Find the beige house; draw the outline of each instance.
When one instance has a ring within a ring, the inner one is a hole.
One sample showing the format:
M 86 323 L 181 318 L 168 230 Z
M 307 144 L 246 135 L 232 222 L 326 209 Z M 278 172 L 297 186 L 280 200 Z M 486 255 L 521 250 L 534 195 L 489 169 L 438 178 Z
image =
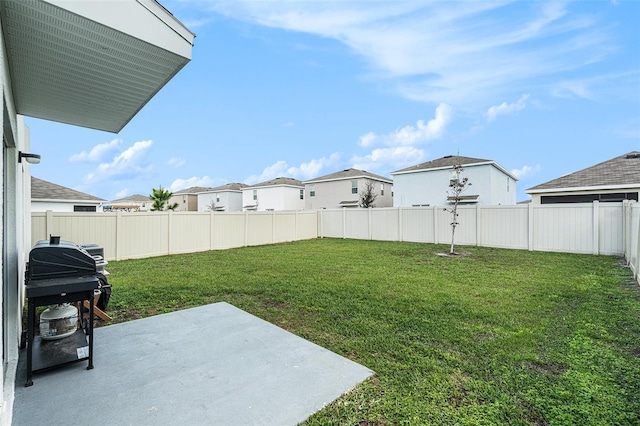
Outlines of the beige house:
M 142 195 L 138 194 L 133 195 L 129 196 L 108 202 L 103 205 L 103 211 L 140 211 L 145 212 L 150 211 L 153 203 L 151 199 L 147 196 Z
M 332 209 L 359 206 L 360 197 L 368 181 L 373 183 L 373 192 L 376 196 L 374 207 L 393 207 L 393 181 L 382 176 L 358 169 L 350 168 L 344 170 L 312 179 L 304 182 L 305 190 L 305 210 L 326 209 Z
M 638 201 L 640 189 L 640 152 L 633 151 L 589 167 L 530 188 L 526 192 L 532 196 L 532 203 L 537 204 L 566 203 L 577 203 L 598 201 L 603 202 L 619 202 L 625 200 L 633 200 Z
M 198 211 L 198 194 L 204 192 L 211 190 L 213 188 L 205 187 L 201 187 L 197 186 L 174 192 L 172 197 L 168 200 L 168 205 L 171 205 L 177 202 L 178 206 L 174 211 L 178 212 L 181 211 Z

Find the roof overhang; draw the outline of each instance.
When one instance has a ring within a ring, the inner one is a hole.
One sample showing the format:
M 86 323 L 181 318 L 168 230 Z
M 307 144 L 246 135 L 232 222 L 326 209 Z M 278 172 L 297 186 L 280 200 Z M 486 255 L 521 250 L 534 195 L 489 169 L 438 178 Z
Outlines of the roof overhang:
M 640 191 L 640 183 L 635 184 L 608 185 L 592 186 L 575 187 L 555 188 L 531 189 L 524 191 L 528 194 L 553 193 L 568 192 L 596 191 L 620 190 L 625 189 L 633 191 Z
M 88 1 L 76 0 L 23 0 L 25 1 L 0 1 L 0 13 L 16 112 L 22 115 L 112 132 L 119 132 L 156 93 L 180 70 L 190 61 L 194 35 L 155 0 Z
M 355 180 L 364 179 L 391 184 L 393 184 L 393 180 L 385 178 L 378 178 L 370 176 L 364 175 L 356 175 L 354 176 L 349 176 L 333 178 L 325 179 L 314 179 L 302 182 L 304 185 L 308 185 L 312 184 L 329 182 L 342 181 L 348 181 Z

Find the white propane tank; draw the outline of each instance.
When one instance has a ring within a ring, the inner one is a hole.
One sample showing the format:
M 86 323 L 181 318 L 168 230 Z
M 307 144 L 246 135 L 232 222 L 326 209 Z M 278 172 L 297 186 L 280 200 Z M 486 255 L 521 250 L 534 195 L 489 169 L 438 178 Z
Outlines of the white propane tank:
M 76 307 L 67 303 L 56 305 L 51 305 L 41 313 L 39 326 L 41 338 L 45 340 L 54 340 L 63 338 L 71 335 L 77 330 L 78 312 Z

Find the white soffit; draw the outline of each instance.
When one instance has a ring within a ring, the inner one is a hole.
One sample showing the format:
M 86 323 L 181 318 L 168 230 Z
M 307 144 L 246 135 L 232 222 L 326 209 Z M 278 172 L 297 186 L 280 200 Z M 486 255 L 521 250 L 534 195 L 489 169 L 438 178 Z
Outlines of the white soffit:
M 194 35 L 155 1 L 143 0 L 112 1 L 108 0 L 74 1 L 13 0 L 0 2 L 0 10 L 14 98 L 18 114 L 112 132 L 119 132 L 151 98 L 190 60 Z M 114 15 L 123 23 L 114 28 L 116 21 Z M 133 32 L 132 20 L 138 30 Z

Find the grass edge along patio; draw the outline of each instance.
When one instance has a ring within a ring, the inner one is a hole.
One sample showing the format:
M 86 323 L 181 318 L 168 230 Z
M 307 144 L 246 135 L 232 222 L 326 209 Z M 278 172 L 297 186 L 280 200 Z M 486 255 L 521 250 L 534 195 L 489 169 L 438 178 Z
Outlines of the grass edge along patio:
M 307 424 L 638 424 L 640 408 L 640 290 L 622 259 L 615 256 L 538 252 L 465 246 L 458 248 L 468 255 L 450 259 L 436 255 L 447 246 L 418 243 L 325 239 L 112 262 L 109 266 L 114 291 L 109 309 L 115 323 L 222 300 L 374 370 L 377 375 L 307 419 Z

